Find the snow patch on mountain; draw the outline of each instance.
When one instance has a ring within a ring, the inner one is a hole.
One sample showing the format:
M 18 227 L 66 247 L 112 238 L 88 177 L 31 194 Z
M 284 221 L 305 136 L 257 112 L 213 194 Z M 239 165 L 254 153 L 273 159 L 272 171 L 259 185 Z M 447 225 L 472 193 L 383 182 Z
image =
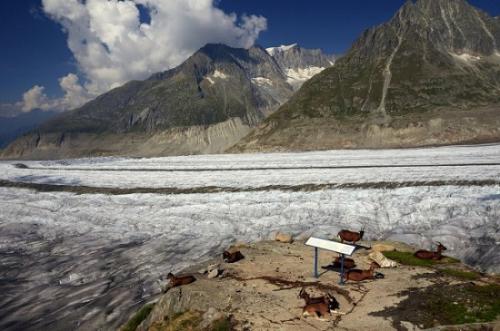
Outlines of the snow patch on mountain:
M 221 71 L 217 70 L 215 70 L 213 74 L 209 76 L 206 77 L 206 79 L 211 83 L 209 84 L 214 85 L 215 83 L 215 79 L 219 79 L 226 80 L 228 77 L 228 75 L 227 75 Z
M 472 62 L 480 60 L 482 58 L 479 56 L 477 56 L 467 53 L 458 54 L 454 53 L 449 53 L 455 58 L 461 60 L 465 62 Z
M 215 70 L 214 74 L 213 72 L 213 77 L 215 78 L 226 79 L 229 77 L 226 74 L 218 70 Z
M 264 77 L 254 77 L 256 78 L 252 78 L 252 82 L 257 85 L 260 86 L 266 86 L 264 85 L 272 86 L 273 84 L 272 80 L 269 79 Z
M 327 68 L 321 67 L 310 66 L 306 68 L 301 68 L 293 69 L 295 68 L 290 68 L 286 70 L 287 82 L 291 85 L 295 87 L 302 85 L 306 81 Z
M 273 56 L 278 52 L 285 52 L 293 48 L 298 46 L 297 42 L 293 44 L 289 45 L 282 45 L 278 47 L 274 47 L 266 48 L 266 51 L 272 56 Z

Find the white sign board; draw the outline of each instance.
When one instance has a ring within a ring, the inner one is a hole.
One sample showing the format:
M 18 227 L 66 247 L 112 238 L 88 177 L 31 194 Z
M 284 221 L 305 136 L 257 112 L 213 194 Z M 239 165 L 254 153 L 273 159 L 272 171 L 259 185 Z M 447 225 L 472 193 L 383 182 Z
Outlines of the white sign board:
M 349 256 L 351 256 L 354 251 L 356 247 L 357 246 L 349 245 L 337 242 L 311 237 L 305 244 L 308 246 L 310 246 L 335 252 Z

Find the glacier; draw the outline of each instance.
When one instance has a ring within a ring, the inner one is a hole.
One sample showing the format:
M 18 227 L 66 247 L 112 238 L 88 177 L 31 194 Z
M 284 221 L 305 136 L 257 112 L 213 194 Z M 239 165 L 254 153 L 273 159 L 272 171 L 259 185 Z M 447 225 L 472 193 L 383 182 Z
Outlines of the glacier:
M 70 325 L 82 329 L 112 328 L 118 326 L 134 309 L 157 296 L 168 272 L 178 272 L 189 266 L 211 259 L 236 242 L 252 242 L 270 238 L 280 230 L 304 239 L 312 235 L 330 239 L 342 228 L 358 229 L 365 227 L 367 239 L 397 240 L 428 249 L 438 240 L 448 247 L 447 255 L 454 256 L 483 271 L 500 273 L 500 184 L 495 183 L 500 174 L 500 145 L 486 145 L 373 151 L 337 151 L 243 155 L 214 155 L 143 159 L 114 157 L 50 161 L 23 161 L 29 169 L 16 168 L 15 161 L 0 162 L 0 181 L 34 183 L 54 185 L 51 193 L 0 185 L 0 289 L 4 294 L 0 300 L 0 328 L 34 330 L 46 328 L 58 329 Z M 237 192 L 174 194 L 116 194 L 72 193 L 57 189 L 57 185 L 100 187 L 233 187 Z M 264 189 L 269 185 L 284 184 L 391 182 L 407 183 L 401 188 L 339 188 L 303 190 Z M 492 185 L 447 185 L 452 180 L 492 180 Z M 442 180 L 442 186 L 417 186 L 412 183 Z M 256 191 L 246 191 L 247 188 L 264 188 Z

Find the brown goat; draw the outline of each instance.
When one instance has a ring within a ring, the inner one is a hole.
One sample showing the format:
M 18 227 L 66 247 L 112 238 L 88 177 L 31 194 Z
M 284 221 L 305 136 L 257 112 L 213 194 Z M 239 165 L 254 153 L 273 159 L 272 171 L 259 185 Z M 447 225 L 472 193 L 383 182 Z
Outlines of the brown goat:
M 344 258 L 344 268 L 347 269 L 351 269 L 355 267 L 356 266 L 355 261 L 351 258 Z M 332 264 L 333 267 L 336 268 L 341 268 L 341 259 L 340 257 L 336 257 Z
M 303 316 L 314 316 L 320 319 L 324 320 L 324 317 L 336 311 L 339 307 L 339 303 L 332 295 L 328 294 L 328 297 L 324 297 L 310 298 L 306 291 L 302 289 L 298 296 L 305 300 L 306 304 L 303 309 Z
M 310 297 L 310 295 L 306 292 L 304 288 L 302 288 L 298 296 L 299 298 L 303 299 L 306 305 L 318 303 L 328 303 L 328 298 L 324 297 L 326 296 L 316 297 Z
M 438 246 L 436 252 L 424 250 L 418 250 L 418 251 L 414 253 L 414 256 L 420 259 L 433 260 L 441 260 L 442 258 L 442 252 L 446 250 L 447 250 L 447 248 L 439 242 L 437 242 Z
M 375 278 L 374 274 L 374 270 L 380 266 L 376 262 L 372 262 L 369 270 L 352 269 L 346 272 L 345 277 L 346 280 L 359 281 L 361 281 L 369 279 L 373 279 Z
M 169 284 L 171 288 L 189 284 L 195 282 L 196 278 L 195 277 L 191 275 L 181 276 L 176 276 L 171 273 L 170 272 L 167 276 L 168 281 L 169 279 Z
M 234 263 L 244 259 L 244 258 L 243 254 L 239 251 L 232 252 L 226 251 L 224 251 L 223 254 L 223 258 L 224 262 L 229 263 Z
M 338 236 L 340 237 L 342 243 L 344 243 L 344 241 L 355 243 L 363 238 L 364 233 L 364 229 L 360 229 L 362 230 L 359 232 L 355 232 L 347 230 L 342 230 L 338 232 Z

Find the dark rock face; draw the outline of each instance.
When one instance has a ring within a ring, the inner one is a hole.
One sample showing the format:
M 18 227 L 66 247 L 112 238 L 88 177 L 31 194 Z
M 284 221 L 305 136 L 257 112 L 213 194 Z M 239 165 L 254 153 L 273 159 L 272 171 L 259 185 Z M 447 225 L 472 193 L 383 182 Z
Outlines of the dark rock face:
M 292 45 L 268 48 L 267 51 L 274 59 L 287 77 L 287 82 L 292 86 L 294 90 L 298 90 L 304 83 L 315 75 L 321 72 L 325 69 L 334 65 L 335 59 L 334 55 L 326 55 L 319 49 L 306 49 L 302 48 L 296 44 Z
M 419 0 L 415 2 L 408 1 L 389 22 L 368 30 L 355 42 L 347 55 L 337 61 L 334 67 L 327 69 L 306 83 L 292 99 L 263 124 L 266 128 L 265 136 L 279 136 L 278 130 L 289 128 L 291 119 L 303 118 L 302 127 L 310 118 L 328 118 L 335 120 L 360 116 L 356 130 L 362 130 L 363 126 L 372 124 L 388 126 L 395 117 L 424 112 L 440 108 L 467 109 L 500 103 L 500 53 L 498 49 L 500 42 L 500 21 L 471 6 L 464 0 Z M 252 140 L 266 140 L 258 131 L 251 135 Z M 274 129 L 268 129 L 271 122 Z
M 282 69 L 302 69 L 310 67 L 328 68 L 334 64 L 336 56 L 324 54 L 320 49 L 305 49 L 295 44 L 289 46 L 275 47 L 267 49 L 268 53 L 273 56 L 273 57 Z

